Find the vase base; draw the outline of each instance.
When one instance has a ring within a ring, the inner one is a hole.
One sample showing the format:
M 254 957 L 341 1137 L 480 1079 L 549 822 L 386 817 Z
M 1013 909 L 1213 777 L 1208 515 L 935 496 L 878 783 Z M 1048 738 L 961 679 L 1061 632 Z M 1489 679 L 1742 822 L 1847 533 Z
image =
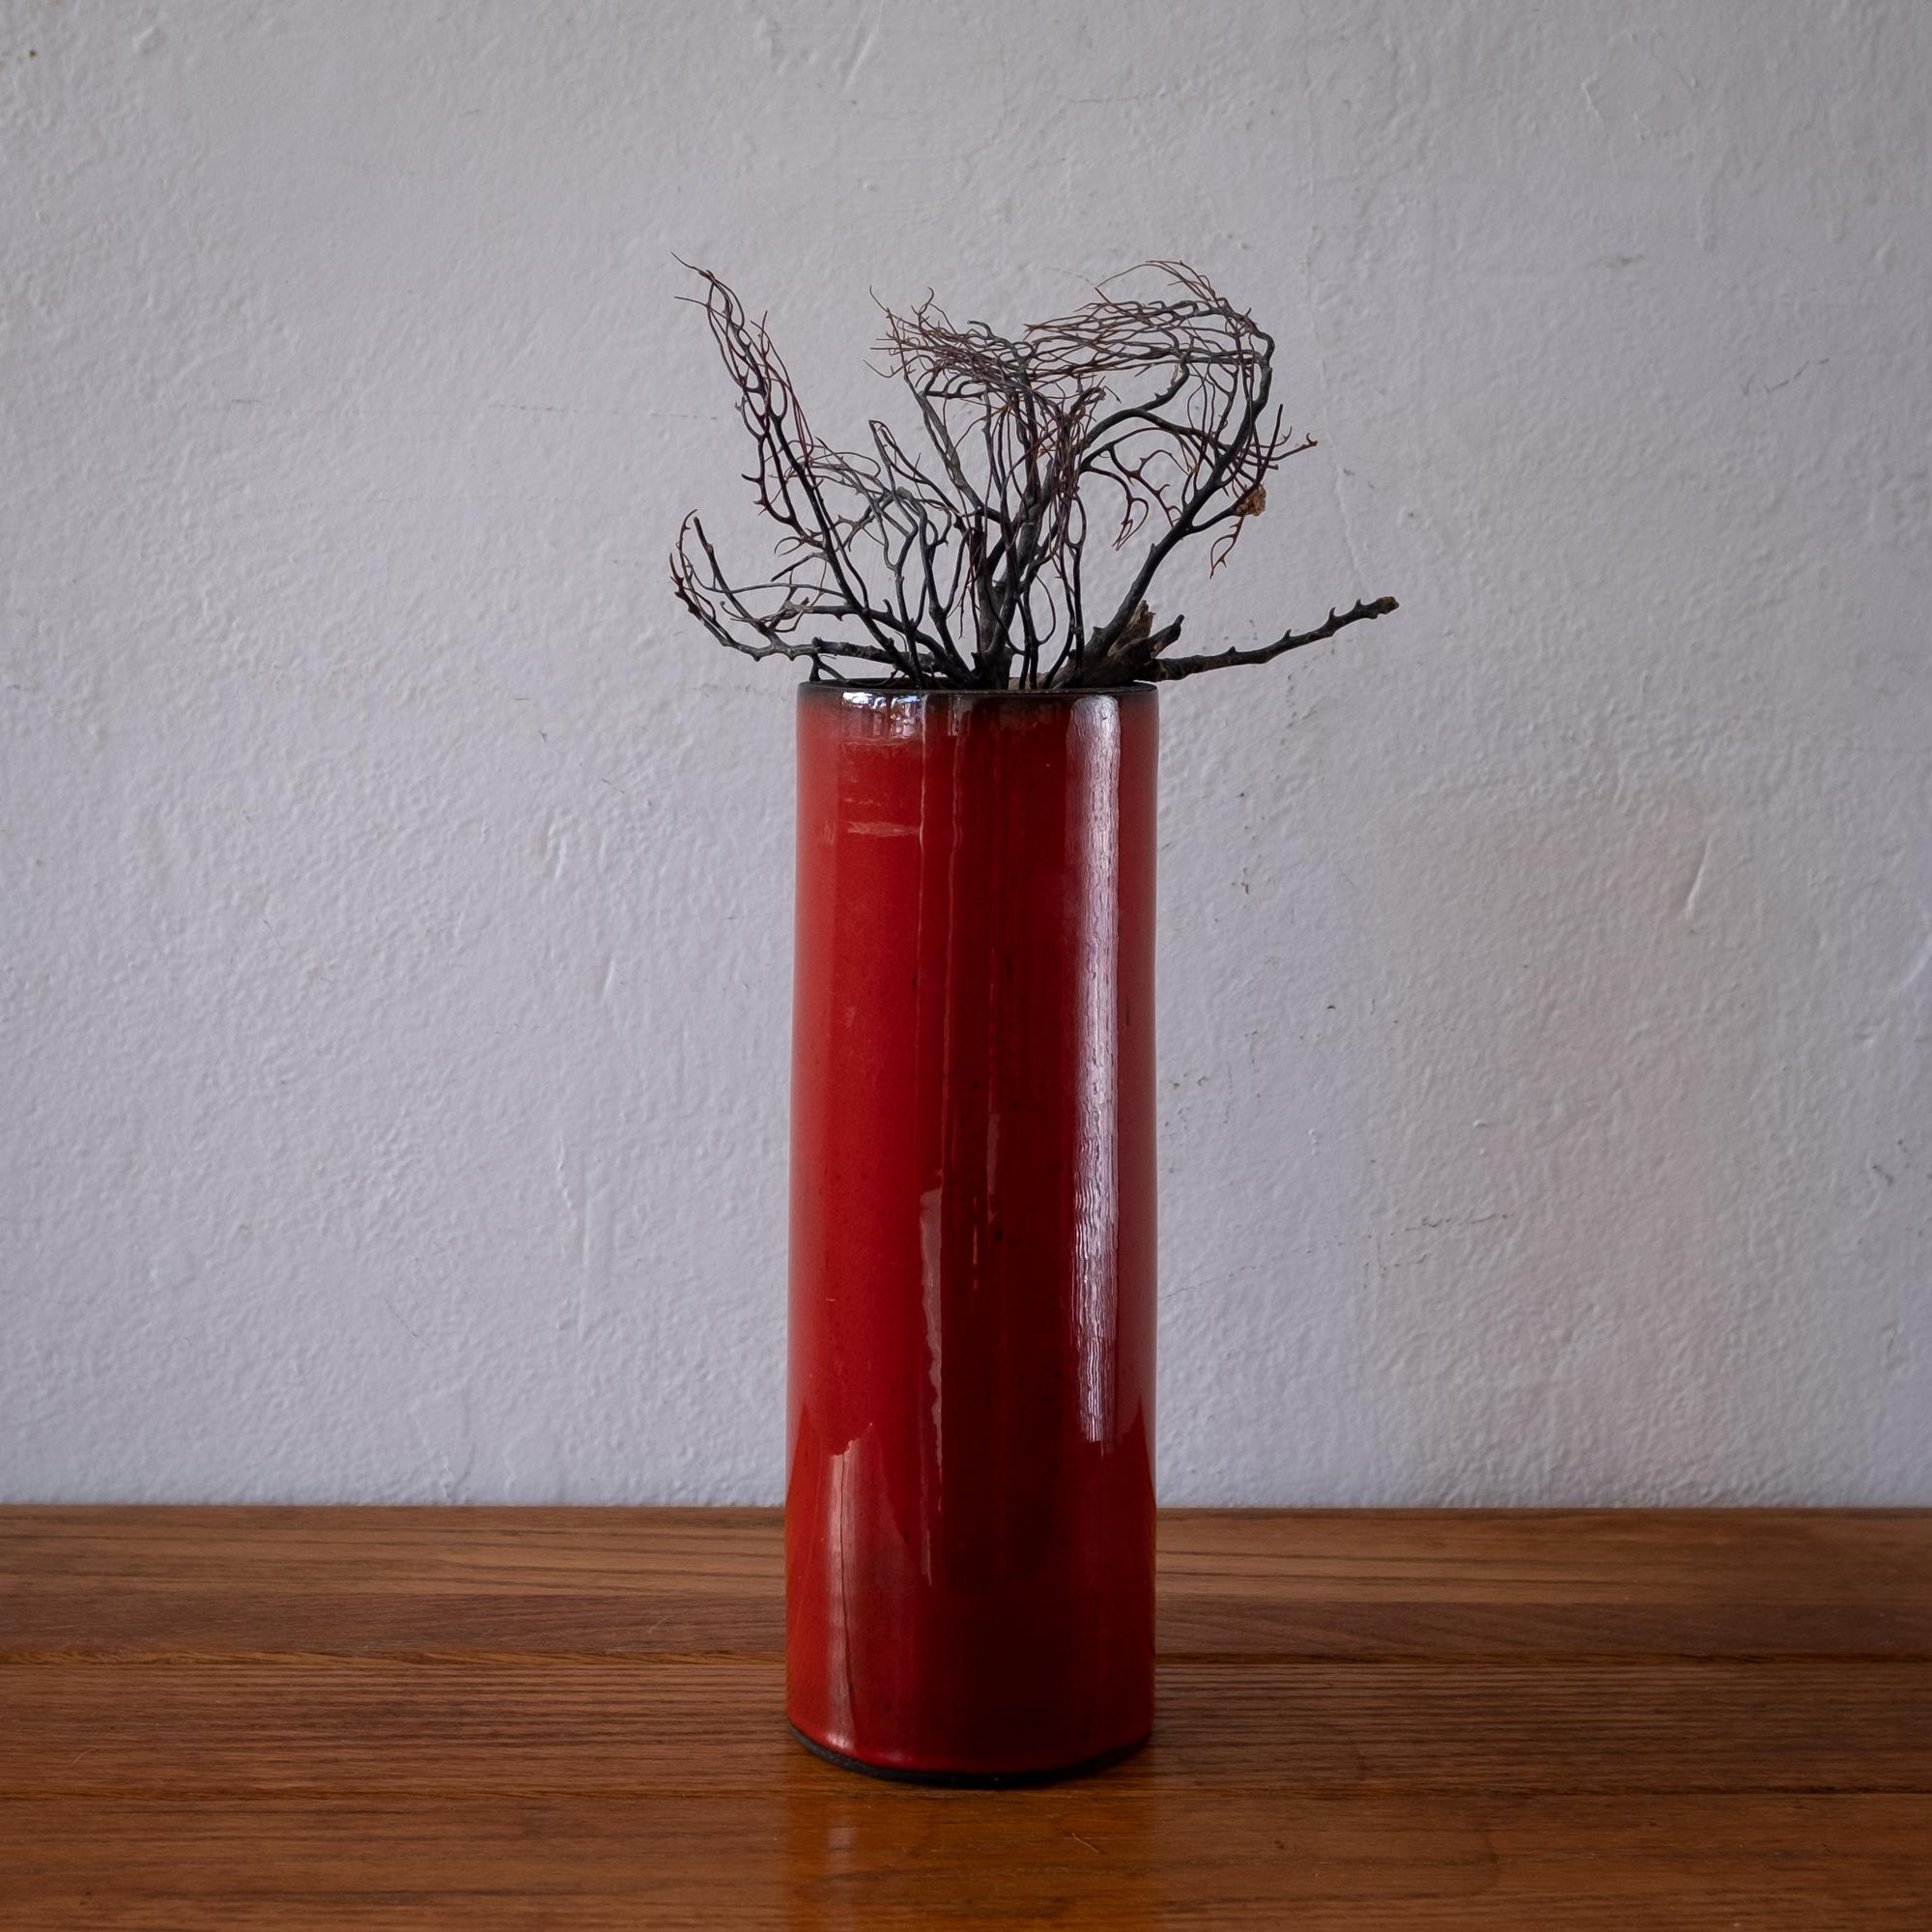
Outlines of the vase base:
M 787 1723 L 794 1738 L 811 1753 L 842 1769 L 892 1782 L 953 1788 L 1006 1789 L 1043 1785 L 1093 1774 L 1123 1760 L 1146 1745 L 1148 1734 L 1087 1758 L 1061 1766 L 999 1773 L 918 1769 L 875 1764 L 838 1750 L 813 1739 L 795 1724 Z

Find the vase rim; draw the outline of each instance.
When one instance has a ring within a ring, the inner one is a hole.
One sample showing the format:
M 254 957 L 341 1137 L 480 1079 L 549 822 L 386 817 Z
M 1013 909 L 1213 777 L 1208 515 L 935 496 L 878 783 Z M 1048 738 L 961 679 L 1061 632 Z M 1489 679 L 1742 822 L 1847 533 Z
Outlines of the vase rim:
M 799 697 L 855 697 L 899 701 L 953 700 L 1032 702 L 1103 697 L 1122 698 L 1153 697 L 1158 687 L 1151 682 L 1097 687 L 1059 688 L 979 687 L 953 685 L 913 686 L 899 681 L 852 679 L 843 681 L 802 682 L 796 687 Z

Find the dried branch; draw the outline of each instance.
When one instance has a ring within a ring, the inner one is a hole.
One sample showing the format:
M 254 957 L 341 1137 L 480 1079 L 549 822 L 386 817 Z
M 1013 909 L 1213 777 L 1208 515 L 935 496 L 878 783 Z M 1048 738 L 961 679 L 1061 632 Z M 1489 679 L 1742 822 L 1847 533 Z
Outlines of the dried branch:
M 1349 611 L 1338 614 L 1332 608 L 1325 622 L 1303 634 L 1288 633 L 1267 645 L 1248 650 L 1231 650 L 1217 654 L 1189 658 L 1159 658 L 1150 662 L 1142 675 L 1150 681 L 1172 681 L 1208 670 L 1267 663 L 1287 652 L 1327 639 L 1350 624 L 1390 614 L 1400 608 L 1396 598 L 1385 596 L 1370 602 L 1359 602 Z
M 701 301 L 756 455 L 749 475 L 759 510 L 779 526 L 778 566 L 765 580 L 729 579 L 696 517 L 688 518 L 670 557 L 674 591 L 717 639 L 749 655 L 809 659 L 817 677 L 834 659 L 885 667 L 894 682 L 1005 688 L 1096 688 L 1261 662 L 1397 608 L 1387 597 L 1253 651 L 1191 658 L 1164 656 L 1182 630 L 1179 615 L 1157 628 L 1146 599 L 1158 573 L 1184 542 L 1206 536 L 1210 577 L 1267 504 L 1266 479 L 1287 458 L 1316 446 L 1270 411 L 1274 340 L 1182 263 L 1144 264 L 1160 282 L 1154 295 L 1131 298 L 1105 283 L 1088 306 L 1008 338 L 977 320 L 955 325 L 928 297 L 906 314 L 885 311 L 884 370 L 909 391 L 929 454 L 914 455 L 884 421 L 869 423 L 870 451 L 842 453 L 814 437 L 764 323 L 751 321 L 730 289 L 705 270 Z M 1088 629 L 1082 570 L 1089 528 L 1087 491 L 1112 503 L 1114 548 L 1145 542 L 1120 599 L 1104 621 Z

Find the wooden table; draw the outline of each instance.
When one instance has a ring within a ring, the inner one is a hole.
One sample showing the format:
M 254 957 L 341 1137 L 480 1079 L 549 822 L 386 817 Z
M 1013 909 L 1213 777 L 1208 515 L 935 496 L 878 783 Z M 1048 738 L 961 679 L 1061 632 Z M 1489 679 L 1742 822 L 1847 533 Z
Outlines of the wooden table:
M 898 1787 L 832 1769 L 789 1742 L 781 1721 L 780 1525 L 776 1513 L 727 1511 L 43 1509 L 0 1513 L 0 1926 L 49 1928 L 832 1926 L 1585 1927 L 1932 1928 L 1932 1513 L 1171 1513 L 1162 1520 L 1159 1723 L 1145 1753 L 1093 1779 L 1036 1791 L 979 1793 Z

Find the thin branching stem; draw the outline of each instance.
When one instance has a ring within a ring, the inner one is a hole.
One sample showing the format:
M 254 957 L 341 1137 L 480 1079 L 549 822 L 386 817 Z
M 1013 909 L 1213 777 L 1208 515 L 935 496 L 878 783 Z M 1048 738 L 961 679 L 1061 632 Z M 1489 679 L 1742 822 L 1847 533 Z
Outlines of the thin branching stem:
M 1122 293 L 1122 276 L 1100 286 L 1087 306 L 1007 338 L 978 320 L 955 325 L 929 296 L 905 314 L 885 310 L 884 371 L 909 392 L 930 456 L 917 458 L 885 421 L 871 421 L 869 452 L 841 453 L 814 436 L 768 330 L 717 276 L 700 270 L 702 306 L 755 452 L 748 477 L 759 511 L 779 527 L 772 575 L 753 582 L 727 575 L 698 517 L 687 518 L 669 560 L 676 596 L 717 640 L 755 658 L 781 656 L 809 662 L 812 677 L 846 681 L 838 662 L 885 669 L 889 683 L 987 688 L 1094 688 L 1177 680 L 1209 669 L 1260 664 L 1398 608 L 1385 596 L 1254 649 L 1173 657 L 1183 617 L 1157 624 L 1148 601 L 1157 577 L 1189 540 L 1205 537 L 1210 577 L 1267 502 L 1266 480 L 1286 459 L 1316 446 L 1270 409 L 1275 341 L 1197 271 L 1176 261 L 1143 264 L 1141 296 Z M 1087 626 L 1089 499 L 1106 502 L 1115 550 L 1143 546 L 1103 623 Z

